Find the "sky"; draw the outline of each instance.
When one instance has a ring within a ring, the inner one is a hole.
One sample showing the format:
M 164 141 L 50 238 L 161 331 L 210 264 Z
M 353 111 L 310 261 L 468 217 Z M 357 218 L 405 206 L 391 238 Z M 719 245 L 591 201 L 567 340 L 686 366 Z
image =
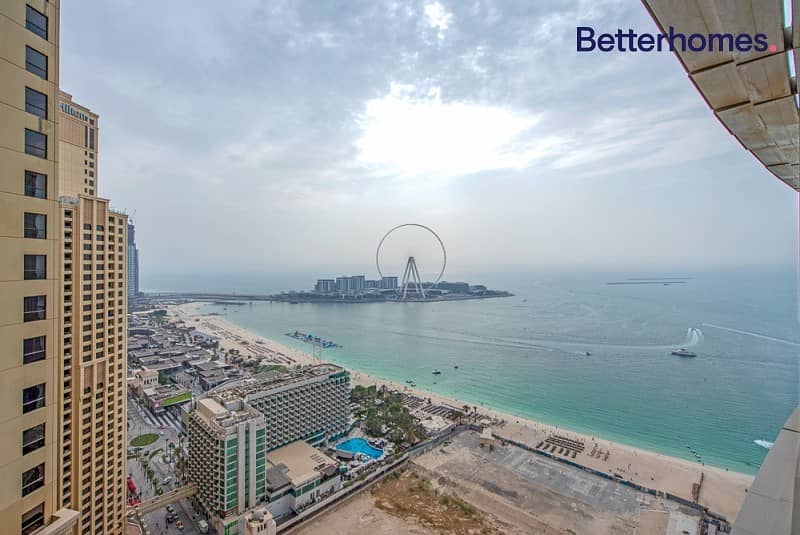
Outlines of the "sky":
M 770 174 L 717 122 L 671 53 L 576 53 L 575 28 L 657 30 L 640 2 L 627 0 L 531 1 L 240 1 L 234 2 L 72 1 L 62 7 L 61 85 L 75 100 L 100 114 L 99 194 L 134 217 L 144 287 L 162 275 L 233 273 L 312 273 L 324 277 L 356 272 L 374 276 L 375 246 L 388 228 L 410 221 L 434 227 L 447 245 L 449 273 L 514 270 L 602 270 L 791 269 L 797 261 L 797 195 Z

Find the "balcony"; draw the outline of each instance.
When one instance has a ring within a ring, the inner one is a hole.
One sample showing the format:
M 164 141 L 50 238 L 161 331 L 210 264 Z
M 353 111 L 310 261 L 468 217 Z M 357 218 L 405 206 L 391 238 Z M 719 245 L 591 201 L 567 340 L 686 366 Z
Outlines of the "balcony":
M 798 407 L 783 426 L 749 491 L 735 522 L 731 535 L 786 535 L 800 533 L 800 407 Z

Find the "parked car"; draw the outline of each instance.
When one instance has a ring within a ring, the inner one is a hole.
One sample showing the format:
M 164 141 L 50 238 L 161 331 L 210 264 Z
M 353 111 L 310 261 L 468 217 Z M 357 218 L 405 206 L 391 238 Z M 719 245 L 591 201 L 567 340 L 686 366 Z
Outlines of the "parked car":
M 168 504 L 166 507 L 167 512 L 171 514 L 173 514 L 175 513 L 175 509 L 172 504 Z
M 180 520 L 179 519 L 176 523 L 176 527 L 179 531 L 183 531 L 184 527 L 184 523 Z
M 171 476 L 167 476 L 163 481 L 162 483 L 165 485 L 169 484 L 172 480 L 172 478 Z

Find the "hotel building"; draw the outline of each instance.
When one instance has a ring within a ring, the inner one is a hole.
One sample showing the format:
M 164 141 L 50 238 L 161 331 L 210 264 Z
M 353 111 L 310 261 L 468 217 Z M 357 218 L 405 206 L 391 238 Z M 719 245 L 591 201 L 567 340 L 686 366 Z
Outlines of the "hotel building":
M 75 102 L 69 94 L 61 92 L 58 106 L 59 178 L 59 209 L 63 234 L 59 244 L 59 254 L 63 268 L 61 284 L 60 355 L 57 392 L 59 396 L 58 425 L 61 434 L 58 451 L 58 497 L 60 505 L 80 512 L 76 534 L 106 534 L 123 533 L 125 529 L 126 433 L 127 279 L 127 215 L 111 210 L 108 200 L 98 197 L 99 117 L 88 108 Z
M 255 377 L 225 384 L 208 393 L 224 405 L 240 399 L 261 413 L 267 418 L 267 450 L 269 451 L 298 440 L 303 440 L 313 445 L 325 445 L 343 436 L 348 431 L 349 417 L 349 372 L 338 366 L 330 364 L 322 364 L 285 372 L 268 372 Z
M 239 533 L 247 528 L 242 515 L 267 501 L 270 509 L 276 508 L 276 514 L 286 514 L 295 506 L 302 506 L 339 488 L 341 484 L 335 473 L 338 465 L 308 444 L 325 444 L 345 435 L 349 422 L 349 373 L 336 365 L 324 364 L 286 372 L 270 372 L 224 385 L 197 401 L 194 409 L 181 412 L 189 438 L 188 479 L 198 485 L 198 500 L 219 533 L 228 535 Z
M 60 366 L 58 330 L 61 312 L 59 286 L 61 272 L 59 252 L 60 219 L 57 199 L 59 182 L 57 138 L 59 115 L 57 111 L 59 72 L 59 2 L 42 0 L 0 0 L 0 173 L 0 338 L 0 383 L 3 387 L 0 391 L 0 481 L 0 524 L 4 533 L 69 533 L 73 528 L 78 514 L 57 499 L 61 483 L 58 471 L 60 425 L 58 421 L 60 403 L 58 374 Z
M 264 416 L 241 400 L 231 400 L 223 405 L 220 400 L 211 397 L 198 400 L 194 411 L 181 413 L 189 435 L 187 477 L 198 486 L 197 499 L 208 513 L 213 526 L 218 533 L 228 535 L 240 533 L 242 515 L 264 500 L 266 491 L 266 420 Z

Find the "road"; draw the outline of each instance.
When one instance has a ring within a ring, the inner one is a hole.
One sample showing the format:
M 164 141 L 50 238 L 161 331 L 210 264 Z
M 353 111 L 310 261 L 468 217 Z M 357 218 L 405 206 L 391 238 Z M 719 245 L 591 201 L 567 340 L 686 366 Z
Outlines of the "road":
M 164 491 L 174 489 L 178 483 L 173 461 L 163 462 L 162 453 L 169 452 L 168 443 L 186 445 L 186 438 L 181 435 L 182 425 L 178 418 L 172 415 L 164 415 L 156 416 L 147 409 L 139 405 L 135 398 L 129 395 L 128 404 L 128 437 L 131 439 L 142 434 L 153 433 L 159 436 L 158 441 L 141 449 L 150 453 L 159 450 L 163 450 L 148 460 L 159 481 L 163 482 L 166 477 L 172 478 L 169 484 L 160 484 Z M 200 534 L 195 521 L 205 517 L 195 512 L 188 498 L 174 504 L 179 520 L 183 521 L 185 528 L 182 532 L 175 527 L 175 523 L 168 523 L 166 519 L 167 511 L 163 509 L 146 514 L 144 518 L 153 535 L 181 533 L 185 535 Z M 129 458 L 127 463 L 128 473 L 134 481 L 143 501 L 155 497 L 155 488 L 148 482 L 138 459 Z

